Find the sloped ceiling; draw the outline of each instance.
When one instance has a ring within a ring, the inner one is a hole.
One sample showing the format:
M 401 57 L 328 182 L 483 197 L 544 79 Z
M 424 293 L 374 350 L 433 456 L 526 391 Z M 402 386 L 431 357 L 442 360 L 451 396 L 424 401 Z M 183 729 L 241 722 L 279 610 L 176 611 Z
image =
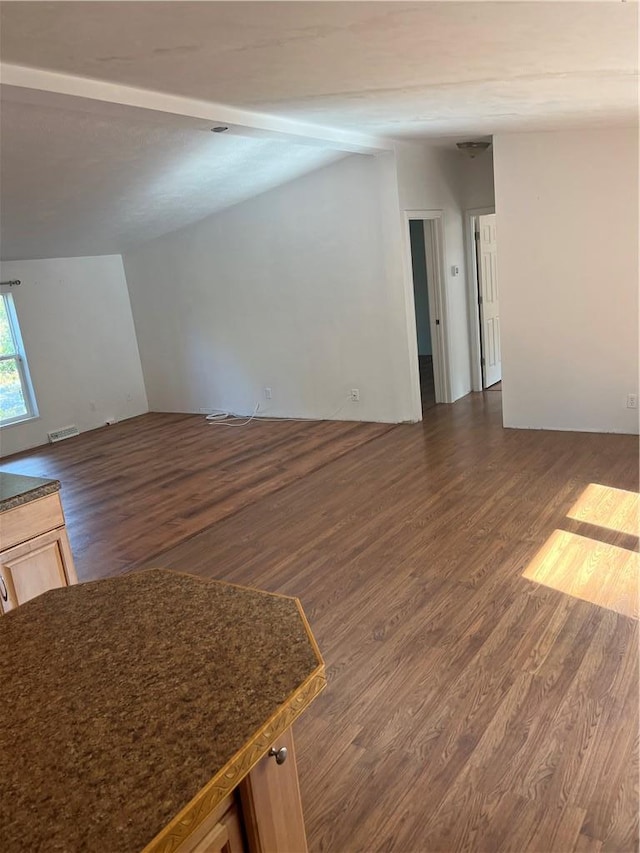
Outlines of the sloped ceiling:
M 421 140 L 466 139 L 502 131 L 598 126 L 637 120 L 637 4 L 613 2 L 425 2 L 7 2 L 1 8 L 3 62 L 171 94 L 346 131 Z M 344 155 L 339 144 L 296 144 L 295 137 L 214 136 L 203 121 L 133 114 L 113 117 L 60 104 L 20 103 L 13 99 L 2 111 L 3 253 L 7 258 L 116 251 L 184 225 Z
M 119 253 L 134 245 L 169 233 L 344 156 L 338 151 L 268 139 L 214 134 L 204 122 L 144 120 L 141 116 L 121 118 L 74 110 L 5 102 L 2 112 L 2 258 L 18 259 Z

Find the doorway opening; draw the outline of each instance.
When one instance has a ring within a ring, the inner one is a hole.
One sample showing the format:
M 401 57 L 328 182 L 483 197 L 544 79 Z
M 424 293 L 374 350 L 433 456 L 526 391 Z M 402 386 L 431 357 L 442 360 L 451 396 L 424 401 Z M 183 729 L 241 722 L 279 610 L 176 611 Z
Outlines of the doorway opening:
M 415 343 L 414 356 L 415 393 L 420 396 L 420 409 L 422 413 L 440 403 L 449 402 L 448 365 L 445 332 L 445 300 L 443 290 L 442 260 L 443 256 L 442 211 L 406 211 L 407 231 L 407 248 L 411 265 L 414 339 Z
M 467 226 L 466 231 L 468 250 L 470 325 L 470 345 L 472 369 L 472 386 L 474 391 L 501 390 L 502 370 L 500 335 L 500 316 L 497 265 L 496 216 L 494 208 L 466 211 Z
M 425 225 L 424 220 L 409 220 L 412 272 L 418 355 L 418 362 L 422 412 L 436 405 L 433 363 L 433 353 L 430 316 Z

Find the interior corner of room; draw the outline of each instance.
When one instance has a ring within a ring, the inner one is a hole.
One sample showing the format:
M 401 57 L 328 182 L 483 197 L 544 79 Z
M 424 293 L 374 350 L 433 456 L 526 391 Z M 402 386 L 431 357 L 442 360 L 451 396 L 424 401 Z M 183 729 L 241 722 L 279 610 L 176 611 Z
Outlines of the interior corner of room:
M 635 130 L 615 129 L 607 131 L 510 134 L 494 139 L 494 150 L 470 165 L 453 162 L 440 151 L 418 146 L 394 154 L 400 211 L 383 207 L 389 173 L 375 156 L 354 154 L 176 232 L 112 255 L 3 261 L 1 278 L 22 280 L 14 294 L 41 417 L 2 430 L 2 454 L 7 455 L 45 442 L 50 431 L 73 423 L 82 431 L 150 411 L 202 412 L 218 409 L 279 417 L 328 418 L 397 422 L 422 418 L 416 362 L 433 363 L 431 348 L 436 343 L 436 402 L 448 403 L 488 385 L 480 375 L 483 342 L 478 307 L 476 250 L 469 228 L 490 210 L 497 211 L 497 272 L 500 282 L 499 348 L 502 352 L 504 425 L 515 427 L 630 432 L 637 430 L 636 414 L 621 402 L 636 388 L 635 315 L 635 248 L 628 236 L 634 213 Z M 426 257 L 439 284 L 431 299 L 414 296 L 407 221 L 415 244 L 419 221 L 427 222 L 426 238 L 437 257 Z M 606 190 L 610 215 L 599 225 L 614 253 L 606 259 L 597 244 L 585 239 L 590 214 Z M 608 323 L 600 323 L 601 282 L 607 278 Z M 346 399 L 355 385 L 361 393 L 357 406 Z

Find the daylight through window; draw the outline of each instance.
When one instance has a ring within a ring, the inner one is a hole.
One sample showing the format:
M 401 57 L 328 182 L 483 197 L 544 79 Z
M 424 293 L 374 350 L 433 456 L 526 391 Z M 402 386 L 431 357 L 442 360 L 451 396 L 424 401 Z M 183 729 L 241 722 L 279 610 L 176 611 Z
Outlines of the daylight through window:
M 12 294 L 1 294 L 0 309 L 0 427 L 37 416 L 37 411 L 18 323 Z

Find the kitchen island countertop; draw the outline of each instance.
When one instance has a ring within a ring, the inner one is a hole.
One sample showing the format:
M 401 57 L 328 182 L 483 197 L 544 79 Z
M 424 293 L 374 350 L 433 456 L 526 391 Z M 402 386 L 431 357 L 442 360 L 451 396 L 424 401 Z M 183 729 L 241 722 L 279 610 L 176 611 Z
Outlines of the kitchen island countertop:
M 165 838 L 163 832 L 169 824 L 175 842 L 234 788 L 264 754 L 272 740 L 285 731 L 325 685 L 324 665 L 297 599 L 252 590 L 169 571 L 152 570 L 50 591 L 28 602 L 0 620 L 0 675 L 3 685 L 0 701 L 0 800 L 3 805 L 2 850 L 99 851 L 130 853 Z M 171 841 L 148 849 L 176 849 Z

